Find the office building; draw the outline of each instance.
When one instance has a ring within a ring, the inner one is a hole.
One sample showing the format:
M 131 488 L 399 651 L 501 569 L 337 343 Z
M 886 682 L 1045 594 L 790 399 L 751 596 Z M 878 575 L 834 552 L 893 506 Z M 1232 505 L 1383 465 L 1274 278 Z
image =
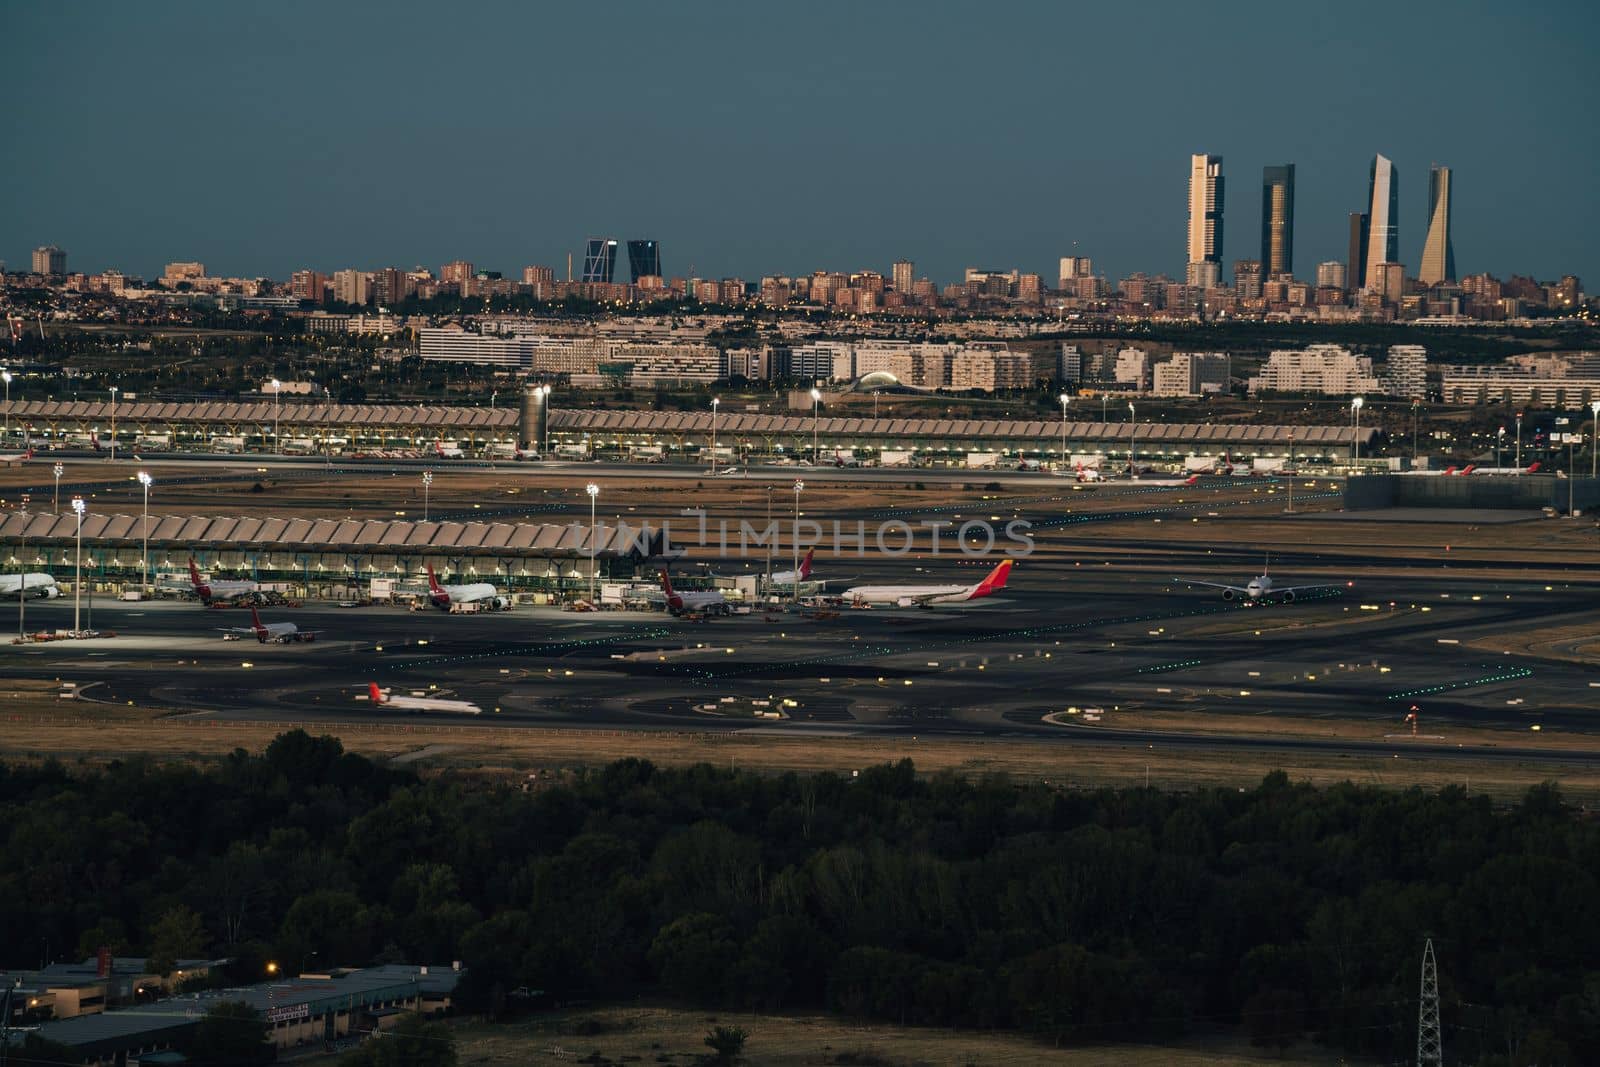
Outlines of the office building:
M 1291 164 L 1265 167 L 1263 173 L 1262 225 L 1260 259 L 1266 275 L 1293 274 L 1293 242 L 1295 165 Z
M 34 249 L 32 253 L 32 273 L 47 275 L 63 275 L 66 271 L 66 252 L 55 246 L 43 246 Z
M 1217 264 L 1219 274 L 1224 241 L 1223 213 L 1224 201 L 1224 182 L 1222 174 L 1222 157 L 1202 154 L 1191 156 L 1189 183 L 1189 203 L 1187 259 L 1192 274 L 1194 264 L 1203 262 Z
M 891 274 L 893 287 L 898 292 L 911 295 L 913 285 L 914 267 L 913 261 L 907 260 L 899 260 L 892 263 Z
M 1261 298 L 1266 277 L 1263 263 L 1259 261 L 1245 260 L 1237 260 L 1233 265 L 1235 288 L 1238 297 L 1243 300 L 1253 300 Z
M 1386 384 L 1387 392 L 1391 395 L 1415 399 L 1425 399 L 1427 349 L 1418 345 L 1392 345 L 1388 349 Z
M 1190 288 L 1201 290 L 1216 288 L 1221 282 L 1220 263 L 1204 260 L 1190 262 L 1187 267 L 1186 276 L 1186 283 Z
M 1452 172 L 1450 168 L 1435 165 L 1430 168 L 1428 226 L 1418 276 L 1423 285 L 1433 285 L 1455 280 L 1455 265 L 1450 231 L 1452 199 Z
M 1152 392 L 1157 396 L 1172 397 L 1189 397 L 1227 390 L 1231 372 L 1231 357 L 1224 353 L 1180 353 L 1154 367 Z
M 370 276 L 365 272 L 354 270 L 344 270 L 333 273 L 333 291 L 335 300 L 344 304 L 363 305 L 370 301 Z
M 1392 162 L 1380 154 L 1375 156 L 1370 168 L 1366 255 L 1363 288 L 1372 288 L 1374 280 L 1370 275 L 1372 266 L 1379 263 L 1391 264 L 1400 262 L 1398 242 L 1398 173 Z
M 1318 288 L 1344 289 L 1346 285 L 1347 273 L 1346 265 L 1338 261 L 1325 261 L 1317 266 L 1316 283 Z
M 1273 351 L 1256 376 L 1249 379 L 1249 390 L 1252 394 L 1265 391 L 1317 393 L 1324 395 L 1348 395 L 1377 392 L 1380 384 L 1374 374 L 1370 357 L 1356 356 L 1339 345 L 1311 345 L 1303 351 L 1285 350 Z
M 1060 290 L 1068 290 L 1075 287 L 1071 283 L 1080 278 L 1092 277 L 1092 260 L 1088 257 L 1069 256 L 1060 258 L 1058 277 Z
M 319 272 L 308 270 L 299 270 L 291 274 L 291 294 L 298 300 L 321 304 L 326 297 L 328 282 L 327 277 Z
M 586 243 L 586 248 L 581 280 L 585 283 L 612 284 L 614 279 L 615 262 L 618 241 L 610 238 L 589 238 Z
M 1359 212 L 1349 214 L 1349 224 L 1347 266 L 1347 288 L 1358 290 L 1364 287 L 1366 282 L 1367 249 L 1370 224 L 1370 218 L 1367 213 Z
M 627 246 L 632 284 L 637 285 L 642 277 L 650 276 L 661 277 L 662 273 L 658 242 L 654 240 L 638 239 L 628 241 Z

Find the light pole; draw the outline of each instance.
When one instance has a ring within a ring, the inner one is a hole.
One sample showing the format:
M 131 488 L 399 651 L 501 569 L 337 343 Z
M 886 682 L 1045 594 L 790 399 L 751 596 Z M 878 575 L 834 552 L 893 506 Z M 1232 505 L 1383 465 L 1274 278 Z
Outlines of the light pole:
M 1521 428 L 1523 417 L 1523 413 L 1519 411 L 1516 415 L 1515 459 L 1514 464 L 1520 471 L 1521 465 Z
M 150 595 L 148 560 L 148 542 L 149 538 L 148 521 L 148 504 L 150 488 L 153 480 L 147 472 L 139 471 L 137 477 L 143 488 L 143 554 L 142 567 L 143 577 L 142 581 L 144 598 L 148 599 Z
M 27 515 L 24 504 L 21 514 L 23 521 L 21 529 L 21 542 L 19 550 L 19 625 L 18 638 L 19 642 L 25 640 L 25 613 L 27 568 L 26 555 L 26 543 Z
M 1412 466 L 1415 468 L 1418 456 L 1418 427 L 1420 400 L 1413 399 L 1412 407 L 1413 423 L 1413 437 Z
M 776 538 L 771 536 L 772 521 L 771 517 L 772 509 L 772 496 L 773 486 L 769 483 L 766 487 L 766 529 L 768 537 L 768 549 L 766 563 L 765 595 L 770 599 L 772 586 L 772 568 L 774 544 Z
M 1360 455 L 1359 422 L 1360 412 L 1364 404 L 1364 398 L 1359 395 L 1351 399 L 1353 426 L 1352 451 L 1352 474 L 1356 471 L 1359 464 Z
M 493 390 L 491 392 L 491 411 L 495 410 L 496 399 L 497 395 L 497 391 Z
M 433 478 L 432 471 L 425 471 L 422 476 L 422 480 L 424 488 L 424 498 L 425 502 L 424 517 L 424 522 L 428 522 L 429 512 L 429 499 L 430 489 Z
M 1064 392 L 1057 396 L 1062 408 L 1061 429 L 1061 446 L 1060 469 L 1065 469 L 1067 462 L 1067 412 L 1070 395 Z
M 1130 450 L 1129 473 L 1130 478 L 1136 477 L 1137 473 L 1136 460 L 1136 434 L 1137 428 L 1135 418 L 1136 414 L 1134 402 L 1129 401 L 1127 405 L 1129 413 L 1130 435 Z
M 270 383 L 274 391 L 275 401 L 274 426 L 274 444 L 273 453 L 281 453 L 280 421 L 281 417 L 281 381 L 273 377 Z
M 114 462 L 116 458 L 117 432 L 116 427 L 118 387 L 112 386 L 109 391 L 111 396 L 111 426 L 110 459 Z
M 1594 422 L 1591 438 L 1591 478 L 1596 477 L 1597 468 L 1596 460 L 1600 455 L 1600 400 L 1591 400 L 1590 407 Z
M 6 410 L 4 429 L 5 438 L 9 441 L 9 386 L 14 377 L 8 369 L 0 372 L 0 381 L 4 382 Z
M 543 397 L 544 420 L 544 430 L 541 442 L 541 455 L 544 459 L 549 460 L 549 398 L 552 388 L 550 384 L 546 383 L 538 387 Z
M 591 508 L 591 520 L 589 532 L 591 562 L 589 588 L 589 600 L 592 605 L 595 599 L 595 575 L 597 563 L 598 541 L 596 530 L 596 504 L 599 488 L 596 483 L 591 482 L 586 485 L 586 492 L 590 500 Z
M 1506 433 L 1506 429 L 1503 425 L 1498 428 L 1496 439 L 1495 468 L 1501 467 L 1501 458 L 1503 446 L 1503 439 Z
M 81 525 L 86 506 L 82 497 L 73 497 L 71 504 L 76 516 L 75 576 L 74 581 L 74 633 L 79 633 L 82 583 L 81 550 Z
M 794 484 L 794 524 L 791 537 L 793 558 L 792 573 L 794 577 L 793 592 L 793 602 L 798 603 L 799 574 L 798 533 L 798 521 L 800 513 L 800 495 L 804 487 L 803 481 L 797 479 Z
M 58 461 L 53 467 L 54 481 L 53 512 L 59 513 L 59 483 L 64 471 L 64 465 Z
M 810 393 L 813 404 L 813 450 L 812 465 L 816 467 L 819 461 L 818 442 L 818 407 L 822 393 L 816 388 L 811 388 Z
M 1103 391 L 1102 394 L 1102 424 L 1106 423 L 1107 415 L 1106 411 L 1108 396 Z
M 1287 478 L 1288 496 L 1288 513 L 1293 515 L 1294 507 L 1293 497 L 1295 476 L 1293 472 L 1295 467 L 1293 458 L 1294 442 L 1294 437 L 1292 429 L 1289 433 L 1290 473 Z
M 711 402 L 712 410 L 711 453 L 710 461 L 711 471 L 715 473 L 718 461 L 716 444 L 717 428 L 717 417 L 720 398 L 713 398 Z
M 1574 486 L 1575 476 L 1573 468 L 1574 450 L 1574 443 L 1582 434 L 1565 434 L 1567 439 L 1569 454 L 1567 469 L 1567 479 L 1569 491 L 1569 498 L 1567 515 L 1570 519 L 1573 515 L 1574 501 Z

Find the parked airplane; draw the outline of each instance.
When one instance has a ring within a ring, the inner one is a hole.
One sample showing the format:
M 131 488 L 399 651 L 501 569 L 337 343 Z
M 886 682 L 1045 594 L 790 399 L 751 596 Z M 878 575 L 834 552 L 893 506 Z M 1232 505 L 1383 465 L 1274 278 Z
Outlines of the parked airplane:
M 857 586 L 846 590 L 840 595 L 843 601 L 858 606 L 880 604 L 902 607 L 928 608 L 937 604 L 963 602 L 986 597 L 1005 587 L 1014 560 L 1003 560 L 981 581 L 971 585 L 878 585 Z
M 813 559 L 815 549 L 810 547 L 799 563 L 798 578 L 799 582 L 809 580 L 812 572 Z M 792 586 L 796 584 L 797 572 L 792 570 L 774 573 L 771 577 L 770 586 L 784 585 Z
M 402 710 L 451 712 L 476 715 L 482 713 L 482 709 L 470 701 L 450 699 L 392 695 L 392 691 L 381 689 L 376 682 L 369 682 L 369 700 L 375 704 Z
M 1470 475 L 1476 472 L 1476 465 L 1470 464 L 1463 468 L 1452 465 L 1442 470 L 1413 470 L 1401 472 L 1408 476 L 1459 476 Z
M 294 622 L 280 622 L 265 624 L 261 621 L 256 607 L 251 605 L 252 626 L 247 628 L 220 628 L 225 640 L 234 640 L 247 635 L 255 636 L 259 642 L 264 644 L 270 641 L 286 644 L 294 642 L 308 642 L 315 641 L 319 631 L 301 631 Z
M 1470 472 L 1475 475 L 1521 475 L 1537 473 L 1542 466 L 1542 462 L 1534 462 L 1526 468 L 1512 467 L 1477 467 Z
M 30 444 L 22 453 L 0 454 L 0 462 L 7 466 L 15 466 L 34 458 L 34 450 Z
M 722 593 L 714 590 L 706 591 L 675 592 L 667 572 L 663 567 L 659 572 L 668 609 L 675 616 L 690 614 L 726 614 L 729 607 Z
M 54 577 L 47 573 L 33 572 L 20 575 L 8 575 L 0 576 L 0 597 L 17 599 L 24 590 L 28 597 L 38 599 L 58 598 L 62 595 Z
M 441 585 L 438 581 L 432 566 L 428 564 L 426 569 L 429 583 L 429 601 L 439 608 L 448 611 L 452 604 L 479 604 L 489 610 L 504 610 L 510 607 L 509 598 L 502 596 L 491 583 L 473 583 L 458 585 Z
M 194 592 L 203 604 L 209 605 L 216 601 L 229 601 L 259 593 L 259 583 L 248 580 L 203 580 L 192 557 L 189 561 L 190 577 Z
M 1338 588 L 1337 583 L 1329 583 L 1284 587 L 1275 586 L 1264 565 L 1263 574 L 1252 579 L 1244 586 L 1239 586 L 1182 578 L 1174 579 L 1189 585 L 1221 589 L 1223 600 L 1241 599 L 1254 603 L 1268 603 L 1280 598 L 1285 604 L 1294 602 L 1298 594 L 1317 590 Z

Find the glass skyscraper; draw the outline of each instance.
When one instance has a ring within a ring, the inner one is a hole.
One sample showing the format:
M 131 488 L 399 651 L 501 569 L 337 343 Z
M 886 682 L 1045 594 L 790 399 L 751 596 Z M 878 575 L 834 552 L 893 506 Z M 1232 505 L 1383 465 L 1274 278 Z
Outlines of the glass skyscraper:
M 1380 154 L 1375 156 L 1371 167 L 1369 181 L 1368 238 L 1364 285 L 1370 286 L 1373 280 L 1372 273 L 1378 263 L 1398 263 L 1398 171 L 1389 159 Z
M 1452 200 L 1452 172 L 1450 168 L 1434 165 L 1430 170 L 1429 193 L 1429 221 L 1418 276 L 1420 282 L 1430 285 L 1456 280 L 1456 272 L 1450 231 Z
M 654 240 L 641 240 L 627 241 L 628 254 L 632 281 L 636 285 L 642 276 L 662 276 L 658 243 Z
M 611 284 L 614 279 L 615 263 L 618 241 L 610 238 L 588 238 L 581 281 L 585 283 L 598 283 Z
M 1263 172 L 1263 188 L 1260 262 L 1268 278 L 1281 274 L 1292 274 L 1293 268 L 1294 187 L 1295 165 L 1291 163 L 1278 166 L 1266 166 Z

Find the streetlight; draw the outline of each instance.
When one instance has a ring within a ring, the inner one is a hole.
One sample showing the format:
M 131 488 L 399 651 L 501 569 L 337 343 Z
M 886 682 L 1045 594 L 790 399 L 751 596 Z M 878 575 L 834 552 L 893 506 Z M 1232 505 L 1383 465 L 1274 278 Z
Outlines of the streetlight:
M 74 591 L 74 633 L 79 633 L 82 583 L 81 552 L 81 525 L 86 506 L 83 497 L 74 497 L 70 503 L 76 515 L 76 537 Z
M 813 450 L 812 465 L 817 466 L 819 461 L 818 442 L 818 407 L 822 394 L 817 388 L 813 387 L 810 391 L 810 395 L 813 402 Z
M 712 473 L 714 473 L 718 462 L 716 445 L 717 423 L 717 416 L 720 399 L 713 397 L 711 403 L 713 416 L 711 438 L 711 456 L 710 460 Z
M 143 594 L 147 600 L 150 595 L 148 560 L 148 541 L 149 537 L 148 522 L 148 507 L 149 493 L 153 480 L 147 472 L 139 471 L 137 477 L 143 488 L 143 558 L 142 562 L 143 580 Z
M 425 499 L 424 522 L 428 522 L 429 510 L 429 492 L 433 478 L 432 471 L 423 471 L 422 480 L 424 488 Z
M 1135 419 L 1136 415 L 1134 402 L 1129 401 L 1127 405 L 1129 413 L 1130 433 L 1130 455 L 1129 472 L 1130 478 L 1136 477 L 1137 473 L 1136 460 L 1136 432 L 1137 428 Z
M 9 441 L 9 386 L 14 377 L 8 369 L 0 372 L 0 381 L 3 381 L 5 389 L 5 398 L 6 408 L 4 430 L 5 438 Z
M 794 524 L 791 537 L 793 559 L 792 574 L 794 575 L 793 596 L 794 603 L 798 604 L 799 574 L 799 565 L 798 542 L 799 538 L 798 523 L 800 512 L 800 495 L 805 486 L 802 480 L 797 479 L 793 485 L 794 497 Z
M 53 512 L 59 513 L 59 483 L 64 471 L 64 465 L 58 461 L 53 467 L 54 483 Z
M 281 453 L 280 421 L 281 415 L 281 383 L 279 379 L 273 378 L 270 383 L 274 391 L 275 401 L 274 428 L 274 453 Z
M 545 459 L 549 458 L 549 398 L 552 388 L 550 384 L 546 383 L 537 387 L 543 398 L 542 406 L 544 410 L 544 430 L 541 442 L 541 456 Z
M 1062 408 L 1061 429 L 1061 469 L 1065 469 L 1067 461 L 1067 409 L 1070 398 L 1069 394 L 1063 392 L 1057 396 Z
M 1412 466 L 1415 467 L 1418 456 L 1418 420 L 1419 416 L 1420 400 L 1413 399 L 1412 407 L 1413 423 L 1413 439 Z
M 591 482 L 586 485 L 586 492 L 590 500 L 591 508 L 591 520 L 589 532 L 591 562 L 589 588 L 589 600 L 592 605 L 595 599 L 595 574 L 597 562 L 598 546 L 595 511 L 599 488 L 596 483 Z
M 116 432 L 117 400 L 118 387 L 114 386 L 109 389 L 111 397 L 111 427 L 110 458 L 114 463 L 116 456 L 117 436 Z
M 1501 467 L 1501 455 L 1503 447 L 1503 439 L 1506 434 L 1506 429 L 1503 425 L 1498 428 L 1496 439 L 1495 468 Z
M 19 642 L 25 640 L 25 613 L 27 566 L 26 557 L 26 542 L 27 522 L 26 503 L 20 512 L 23 520 L 21 528 L 21 544 L 19 550 L 19 587 L 18 591 L 19 609 L 19 625 L 18 638 Z
M 1521 428 L 1523 417 L 1523 412 L 1518 411 L 1516 415 L 1515 465 L 1519 470 L 1521 467 Z
M 1360 454 L 1359 425 L 1360 411 L 1364 404 L 1364 398 L 1359 395 L 1351 399 L 1351 405 L 1353 424 L 1352 455 L 1352 473 L 1354 473 L 1359 463 Z
M 1591 440 L 1591 478 L 1596 477 L 1596 459 L 1600 454 L 1600 400 L 1591 400 L 1590 407 L 1594 421 L 1594 425 Z

